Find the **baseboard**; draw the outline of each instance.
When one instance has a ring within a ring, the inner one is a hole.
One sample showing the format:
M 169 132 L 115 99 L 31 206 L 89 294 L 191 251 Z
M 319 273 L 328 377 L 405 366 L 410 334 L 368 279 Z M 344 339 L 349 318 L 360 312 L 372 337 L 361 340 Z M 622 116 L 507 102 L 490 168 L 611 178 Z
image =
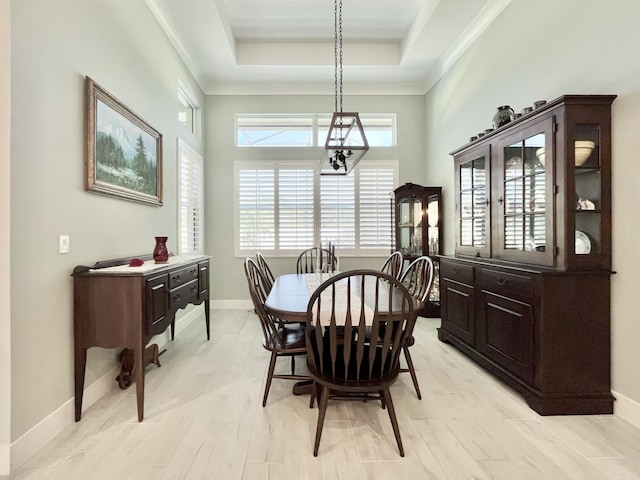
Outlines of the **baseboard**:
M 10 475 L 10 457 L 11 449 L 9 444 L 0 444 L 0 476 Z
M 614 415 L 618 416 L 624 420 L 637 427 L 640 428 L 640 403 L 625 396 L 625 395 L 612 391 L 612 393 L 616 400 L 614 403 Z
M 23 464 L 70 424 L 74 422 L 75 410 L 74 398 L 71 398 L 56 410 L 42 420 L 11 444 L 11 466 L 13 470 Z M 87 408 L 98 400 L 114 387 L 114 379 L 119 369 L 115 368 L 85 387 L 83 397 L 83 407 Z
M 10 445 L 0 445 L 0 475 L 9 475 L 11 470 L 23 464 L 63 430 L 74 422 L 75 412 L 75 403 L 73 397 L 25 433 Z M 97 380 L 85 387 L 83 397 L 83 410 L 88 408 L 104 396 L 108 392 L 117 387 L 113 379 L 120 373 L 120 367 L 116 366 Z M 194 321 L 203 317 L 203 305 L 191 310 L 176 321 L 176 334 L 185 329 Z M 169 333 L 165 332 L 153 338 L 152 342 L 161 347 L 170 341 Z

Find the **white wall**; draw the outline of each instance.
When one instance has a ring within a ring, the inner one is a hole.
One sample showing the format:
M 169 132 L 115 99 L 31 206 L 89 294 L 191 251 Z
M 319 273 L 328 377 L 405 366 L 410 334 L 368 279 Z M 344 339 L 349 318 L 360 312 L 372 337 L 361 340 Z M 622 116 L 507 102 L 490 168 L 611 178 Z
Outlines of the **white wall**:
M 204 96 L 182 63 L 143 0 L 88 2 L 84 0 L 21 0 L 12 2 L 11 23 L 11 250 L 11 439 L 13 443 L 62 406 L 70 413 L 73 399 L 73 294 L 71 272 L 76 264 L 93 264 L 97 260 L 152 253 L 155 235 L 167 234 L 171 251 L 177 249 L 176 166 L 177 136 L 186 134 L 177 121 L 177 90 L 179 78 L 189 86 L 200 105 L 204 105 Z M 155 207 L 85 192 L 84 125 L 84 75 L 90 76 L 164 135 L 164 207 Z M 90 384 L 116 366 L 117 350 L 89 349 L 86 385 Z M 7 154 L 5 109 L 0 108 L 0 158 Z M 57 248 L 59 234 L 70 235 L 70 255 L 58 255 Z M 4 274 L 6 247 L 4 228 L 0 228 L 0 270 Z M 0 413 L 0 444 L 6 439 L 6 414 L 3 401 Z M 0 220 L 4 225 L 7 218 L 5 194 L 8 190 L 1 187 Z M 5 67 L 0 82 L 0 101 L 6 105 Z M 188 135 L 184 138 L 201 153 L 204 145 Z M 0 29 L 4 37 L 6 8 L 3 1 Z M 7 302 L 0 298 L 0 318 L 5 319 Z M 0 374 L 0 391 L 6 392 L 6 377 L 3 370 Z M 4 182 L 9 169 L 3 161 L 0 182 Z M 0 38 L 0 60 L 6 57 L 5 44 Z M 0 339 L 5 339 L 8 328 L 3 320 Z M 0 296 L 8 290 L 0 278 Z
M 206 108 L 208 128 L 206 134 L 207 153 L 206 158 L 207 166 L 205 174 L 206 251 L 214 257 L 214 264 L 211 290 L 215 300 L 249 300 L 242 263 L 243 259 L 234 257 L 233 163 L 237 160 L 280 159 L 321 161 L 322 148 L 312 149 L 278 148 L 238 148 L 234 146 L 234 113 L 333 113 L 334 96 L 208 96 Z M 433 184 L 424 167 L 424 113 L 422 96 L 344 96 L 344 111 L 357 111 L 361 113 L 397 113 L 397 128 L 398 148 L 371 148 L 364 158 L 368 160 L 399 160 L 399 185 L 409 181 L 419 184 Z M 382 258 L 341 258 L 341 268 L 373 268 L 381 266 Z M 295 257 L 267 259 L 275 275 L 295 272 Z
M 10 456 L 11 374 L 11 349 L 10 336 L 11 332 L 10 313 L 10 209 L 10 136 L 11 128 L 10 124 L 11 112 L 10 85 L 10 51 L 11 47 L 10 34 L 10 2 L 3 0 L 0 4 L 0 475 L 9 470 Z
M 563 94 L 596 93 L 619 95 L 613 105 L 613 268 L 617 273 L 612 276 L 612 383 L 617 399 L 615 410 L 639 424 L 640 378 L 637 373 L 640 362 L 640 324 L 637 304 L 640 255 L 636 240 L 640 237 L 640 219 L 637 214 L 640 203 L 640 173 L 637 156 L 640 121 L 640 31 L 638 27 L 640 4 L 637 0 L 617 0 L 613 2 L 594 0 L 513 0 L 503 13 L 426 96 L 427 170 L 437 184 L 453 185 L 453 164 L 449 151 L 468 142 L 469 137 L 491 126 L 491 120 L 497 106 L 509 104 L 517 111 L 539 99 L 551 100 Z M 453 196 L 450 189 L 444 196 L 445 216 L 450 226 L 453 219 Z M 453 229 L 447 229 L 445 239 L 447 253 L 453 253 Z

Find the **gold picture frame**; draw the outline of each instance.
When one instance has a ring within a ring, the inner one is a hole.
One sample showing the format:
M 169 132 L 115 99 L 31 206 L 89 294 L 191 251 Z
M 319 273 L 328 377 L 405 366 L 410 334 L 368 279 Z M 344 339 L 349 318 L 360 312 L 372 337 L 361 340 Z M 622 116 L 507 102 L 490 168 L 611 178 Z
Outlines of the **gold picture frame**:
M 92 192 L 162 207 L 162 135 L 125 105 L 90 78 L 86 76 L 86 190 Z

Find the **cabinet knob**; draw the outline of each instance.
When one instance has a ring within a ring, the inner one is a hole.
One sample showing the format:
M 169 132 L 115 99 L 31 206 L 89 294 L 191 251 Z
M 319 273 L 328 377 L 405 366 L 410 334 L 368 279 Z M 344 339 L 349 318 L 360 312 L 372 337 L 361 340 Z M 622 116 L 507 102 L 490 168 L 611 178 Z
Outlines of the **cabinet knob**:
M 498 199 L 498 201 L 501 205 L 504 201 L 502 196 L 501 195 Z
M 507 284 L 507 280 L 503 278 L 498 278 L 496 281 L 496 283 L 500 286 L 505 286 Z

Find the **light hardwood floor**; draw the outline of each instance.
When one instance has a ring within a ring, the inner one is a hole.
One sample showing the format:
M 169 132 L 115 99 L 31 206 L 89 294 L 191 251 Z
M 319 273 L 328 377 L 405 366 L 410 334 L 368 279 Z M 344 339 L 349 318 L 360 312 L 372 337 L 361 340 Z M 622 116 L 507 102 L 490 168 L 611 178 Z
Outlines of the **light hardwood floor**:
M 81 421 L 71 425 L 14 473 L 10 479 L 115 479 L 156 480 L 185 479 L 256 480 L 275 479 L 350 480 L 407 479 L 545 479 L 640 479 L 640 430 L 614 416 L 570 416 L 542 417 L 529 409 L 521 397 L 451 347 L 435 338 L 439 319 L 418 319 L 412 353 L 424 399 L 418 401 L 407 373 L 391 388 L 407 456 L 400 458 L 386 410 L 382 410 L 377 402 L 331 402 L 317 459 L 311 454 L 318 409 L 309 409 L 307 396 L 292 396 L 290 381 L 274 380 L 266 408 L 260 406 L 268 354 L 261 346 L 261 330 L 253 312 L 241 310 L 212 310 L 212 341 L 206 342 L 203 325 L 198 320 L 180 333 L 161 358 L 162 367 L 148 366 L 145 421 L 137 422 L 134 389 L 119 390 L 115 381 L 113 391 L 85 411 Z M 279 368 L 286 370 L 288 361 L 282 359 Z M 304 370 L 304 360 L 297 365 Z

